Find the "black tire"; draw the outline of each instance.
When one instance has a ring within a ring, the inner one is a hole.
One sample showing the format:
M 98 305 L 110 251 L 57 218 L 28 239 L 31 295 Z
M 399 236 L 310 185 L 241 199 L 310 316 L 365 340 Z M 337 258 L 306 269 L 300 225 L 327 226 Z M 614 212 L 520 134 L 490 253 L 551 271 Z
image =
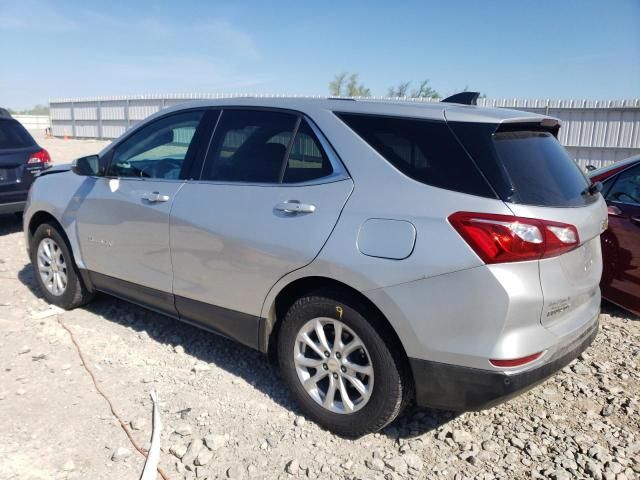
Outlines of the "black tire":
M 300 298 L 292 305 L 283 321 L 278 338 L 278 357 L 281 373 L 293 396 L 306 416 L 327 429 L 341 436 L 352 438 L 361 436 L 378 431 L 393 421 L 401 412 L 412 397 L 413 386 L 406 362 L 397 352 L 402 349 L 390 348 L 381 335 L 385 338 L 391 337 L 379 317 L 378 313 L 353 296 L 339 292 L 325 292 Z M 320 317 L 324 317 L 339 320 L 354 332 L 363 342 L 368 352 L 374 373 L 373 389 L 368 401 L 361 409 L 351 413 L 335 413 L 318 404 L 307 392 L 299 380 L 294 361 L 294 347 L 298 333 L 308 321 Z
M 42 294 L 48 302 L 66 310 L 70 310 L 78 307 L 90 302 L 95 295 L 87 289 L 83 283 L 71 252 L 65 237 L 60 231 L 58 226 L 52 223 L 43 223 L 36 230 L 32 236 L 30 246 L 30 254 L 34 277 Z M 44 238 L 51 238 L 59 247 L 66 264 L 67 285 L 64 291 L 61 295 L 55 295 L 50 292 L 45 285 L 39 273 L 37 256 L 38 247 Z

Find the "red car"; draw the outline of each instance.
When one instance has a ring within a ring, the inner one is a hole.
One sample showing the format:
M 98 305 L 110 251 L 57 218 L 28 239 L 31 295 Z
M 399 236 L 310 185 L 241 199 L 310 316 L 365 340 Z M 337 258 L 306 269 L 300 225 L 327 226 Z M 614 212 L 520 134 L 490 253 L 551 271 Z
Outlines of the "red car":
M 601 283 L 602 297 L 640 316 L 640 156 L 635 156 L 607 167 L 589 172 L 592 182 L 600 181 L 603 185 L 602 193 L 608 205 L 609 227 L 601 236 L 603 259 L 603 273 Z

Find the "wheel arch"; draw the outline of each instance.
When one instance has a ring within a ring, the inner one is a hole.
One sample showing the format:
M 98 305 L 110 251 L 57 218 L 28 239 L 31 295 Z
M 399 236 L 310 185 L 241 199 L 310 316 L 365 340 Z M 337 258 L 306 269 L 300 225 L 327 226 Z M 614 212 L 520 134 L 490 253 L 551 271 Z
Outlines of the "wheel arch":
M 74 258 L 73 259 L 77 267 L 78 261 L 77 253 L 74 249 L 65 229 L 59 220 L 52 214 L 45 210 L 39 210 L 30 216 L 26 230 L 27 234 L 27 248 L 31 256 L 31 242 L 33 235 L 40 225 L 47 223 L 51 223 L 57 226 L 58 231 L 65 242 L 67 247 Z M 85 268 L 78 268 L 81 280 L 88 291 L 92 292 L 94 291 L 94 287 Z
M 55 217 L 55 216 L 48 212 L 43 210 L 41 210 L 36 212 L 30 217 L 28 225 L 28 236 L 27 240 L 29 249 L 30 247 L 30 243 L 33 236 L 38 227 L 44 223 L 50 222 L 54 223 L 58 226 L 61 233 L 66 242 L 69 248 L 69 240 L 64 229 L 60 223 Z
M 394 355 L 398 355 L 399 359 L 411 375 L 407 353 L 395 329 L 378 306 L 361 292 L 346 283 L 327 277 L 319 276 L 308 276 L 293 280 L 281 289 L 277 294 L 270 307 L 266 318 L 265 327 L 261 332 L 260 343 L 272 362 L 277 362 L 277 340 L 281 325 L 287 312 L 296 300 L 306 295 L 322 293 L 329 295 L 333 294 L 343 298 L 353 298 L 356 303 L 364 307 L 370 315 L 368 319 L 380 333 Z

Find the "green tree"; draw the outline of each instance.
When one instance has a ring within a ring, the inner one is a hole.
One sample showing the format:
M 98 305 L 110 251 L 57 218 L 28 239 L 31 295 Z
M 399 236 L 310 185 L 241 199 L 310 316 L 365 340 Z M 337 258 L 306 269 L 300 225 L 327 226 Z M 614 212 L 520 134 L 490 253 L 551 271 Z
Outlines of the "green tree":
M 364 84 L 358 82 L 358 73 L 353 73 L 349 78 L 349 80 L 346 86 L 346 90 L 347 96 L 352 97 L 366 97 L 371 96 L 370 89 L 364 86 Z
M 388 96 L 393 97 L 425 98 L 431 98 L 436 99 L 441 97 L 439 93 L 429 86 L 429 80 L 427 79 L 421 81 L 418 87 L 409 91 L 409 89 L 411 82 L 400 83 L 397 87 L 390 87 L 388 90 Z
M 430 80 L 426 79 L 422 81 L 417 89 L 412 90 L 411 94 L 411 98 L 427 98 L 436 99 L 441 98 L 441 95 L 435 90 L 429 86 L 429 81 Z
M 390 87 L 388 90 L 388 96 L 391 97 L 406 97 L 411 82 L 403 82 L 405 83 L 401 83 L 396 87 Z
M 334 76 L 334 80 L 329 83 L 329 94 L 332 96 L 341 96 L 343 92 L 347 76 L 347 72 L 343 72 Z
M 42 105 L 38 104 L 26 113 L 27 113 L 35 115 L 48 115 L 49 113 L 49 106 L 45 105 Z
M 334 76 L 334 80 L 329 83 L 329 92 L 331 96 L 365 97 L 371 96 L 371 92 L 369 88 L 365 87 L 364 84 L 360 83 L 358 77 L 360 76 L 356 73 L 348 74 L 348 72 L 343 72 Z
M 30 109 L 22 110 L 17 110 L 8 108 L 9 113 L 14 114 L 18 114 L 41 115 L 49 115 L 49 106 L 43 105 L 38 104 Z

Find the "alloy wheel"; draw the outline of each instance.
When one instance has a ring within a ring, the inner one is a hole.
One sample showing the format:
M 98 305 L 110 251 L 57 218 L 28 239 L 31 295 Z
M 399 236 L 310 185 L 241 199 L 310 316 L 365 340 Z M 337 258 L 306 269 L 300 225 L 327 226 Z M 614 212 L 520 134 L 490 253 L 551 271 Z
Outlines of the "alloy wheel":
M 319 317 L 306 322 L 297 334 L 293 355 L 297 376 L 306 392 L 315 402 L 331 412 L 342 414 L 350 414 L 362 409 L 368 402 L 372 394 L 374 379 L 374 371 L 370 356 L 364 343 L 357 334 L 341 321 L 326 317 Z
M 51 238 L 43 238 L 38 246 L 37 255 L 38 272 L 45 287 L 52 295 L 57 296 L 63 295 L 67 287 L 67 265 L 60 246 Z

